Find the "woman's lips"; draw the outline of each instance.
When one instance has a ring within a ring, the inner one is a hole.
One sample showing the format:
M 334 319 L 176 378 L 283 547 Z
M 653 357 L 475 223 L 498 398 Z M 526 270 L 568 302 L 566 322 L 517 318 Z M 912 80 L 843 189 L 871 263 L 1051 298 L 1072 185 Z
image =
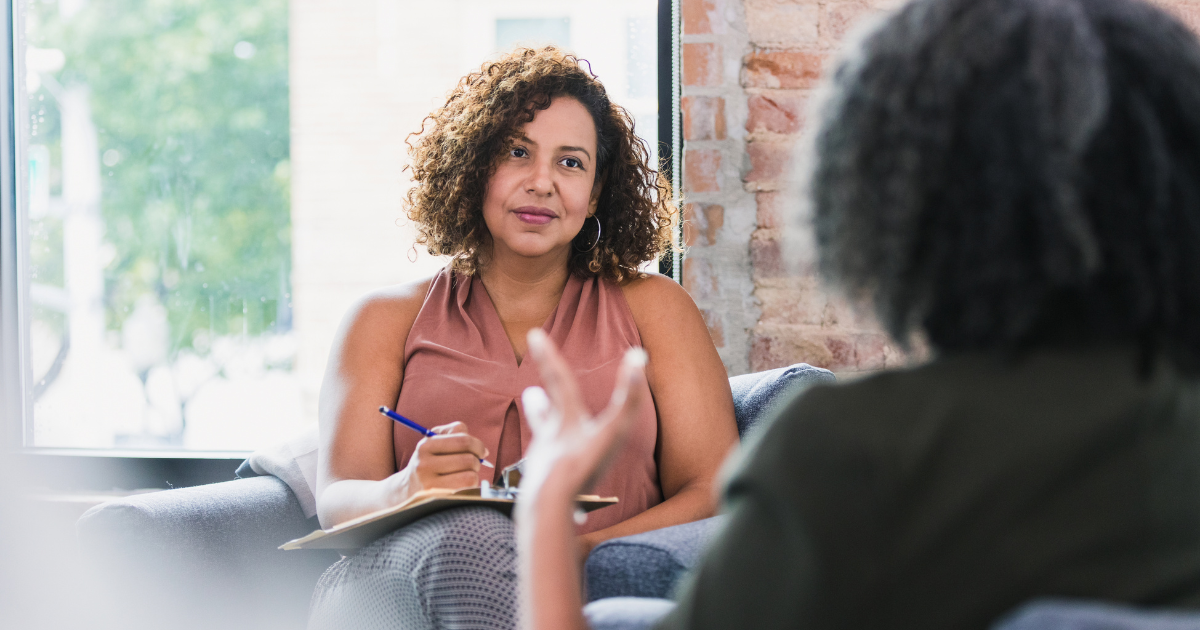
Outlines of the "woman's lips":
M 513 212 L 522 222 L 537 225 L 543 225 L 549 222 L 558 216 L 554 212 L 546 208 L 536 207 L 527 207 L 516 208 Z

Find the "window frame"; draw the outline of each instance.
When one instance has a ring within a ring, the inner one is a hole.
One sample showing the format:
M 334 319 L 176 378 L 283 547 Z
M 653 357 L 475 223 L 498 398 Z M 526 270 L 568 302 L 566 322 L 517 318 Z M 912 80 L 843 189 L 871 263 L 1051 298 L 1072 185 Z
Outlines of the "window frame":
M 16 70 L 24 58 L 19 33 L 23 26 L 16 0 L 4 0 L 4 49 L 0 63 L 0 216 L 0 425 L 0 445 L 6 461 L 24 476 L 27 487 L 45 493 L 109 492 L 116 490 L 186 487 L 235 479 L 234 471 L 248 454 L 236 451 L 204 452 L 195 451 L 40 448 L 26 445 L 30 428 L 28 356 L 27 337 L 21 324 L 27 316 L 27 287 L 20 286 L 23 219 L 17 213 L 24 188 L 22 177 L 25 172 L 17 157 L 18 125 L 23 105 L 16 102 Z M 672 182 L 676 206 L 679 200 L 680 95 L 680 0 L 658 0 L 658 138 L 660 162 L 665 177 Z M 680 281 L 679 252 L 673 252 L 660 263 L 660 272 Z M 682 233 L 677 225 L 673 238 L 682 244 Z
M 0 413 L 4 419 L 0 441 L 7 452 L 21 445 L 24 424 L 22 359 L 24 355 L 20 342 L 20 304 L 18 298 L 18 269 L 16 211 L 18 195 L 16 188 L 16 126 L 14 73 L 16 58 L 16 14 L 13 0 L 4 0 L 3 26 L 4 30 L 3 66 L 0 70 L 0 179 L 0 378 Z
M 657 40 L 658 82 L 658 155 L 662 174 L 672 185 L 673 205 L 681 210 L 681 152 L 682 148 L 681 123 L 681 15 L 680 0 L 658 0 L 658 36 Z M 678 246 L 678 251 L 669 251 L 660 259 L 659 273 L 666 275 L 678 283 L 682 283 L 682 264 L 683 252 L 682 215 L 674 230 L 673 240 Z

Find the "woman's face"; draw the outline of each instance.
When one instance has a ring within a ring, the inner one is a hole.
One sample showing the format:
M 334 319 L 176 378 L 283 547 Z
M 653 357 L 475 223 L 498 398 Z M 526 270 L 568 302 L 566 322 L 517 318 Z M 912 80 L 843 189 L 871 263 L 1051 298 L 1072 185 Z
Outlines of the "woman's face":
M 493 259 L 511 254 L 529 258 L 568 256 L 572 241 L 597 206 L 599 186 L 595 186 L 597 137 L 592 117 L 580 102 L 571 97 L 559 97 L 552 100 L 549 108 L 535 112 L 533 120 L 522 127 L 513 146 L 501 160 L 488 182 L 483 202 L 483 218 L 493 240 Z

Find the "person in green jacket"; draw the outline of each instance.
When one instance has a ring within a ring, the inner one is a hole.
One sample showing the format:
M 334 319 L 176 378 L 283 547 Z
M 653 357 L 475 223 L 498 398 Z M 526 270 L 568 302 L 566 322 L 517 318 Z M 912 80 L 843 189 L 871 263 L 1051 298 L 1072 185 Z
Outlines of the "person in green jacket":
M 845 51 L 827 83 L 805 157 L 805 195 L 822 275 L 855 302 L 870 304 L 895 341 L 905 346 L 918 337 L 932 350 L 929 362 L 840 385 L 814 387 L 788 403 L 743 451 L 723 490 L 727 521 L 659 628 L 984 628 L 1021 603 L 1040 597 L 1088 598 L 1139 605 L 1200 608 L 1200 46 L 1193 32 L 1161 10 L 1136 0 L 914 0 L 896 10 Z M 525 624 L 527 628 L 584 628 L 571 512 L 573 496 L 601 471 L 636 405 L 645 357 L 632 352 L 609 408 L 595 418 L 582 412 L 571 375 L 545 336 L 533 334 L 529 344 L 545 385 L 525 394 L 536 428 L 516 515 Z

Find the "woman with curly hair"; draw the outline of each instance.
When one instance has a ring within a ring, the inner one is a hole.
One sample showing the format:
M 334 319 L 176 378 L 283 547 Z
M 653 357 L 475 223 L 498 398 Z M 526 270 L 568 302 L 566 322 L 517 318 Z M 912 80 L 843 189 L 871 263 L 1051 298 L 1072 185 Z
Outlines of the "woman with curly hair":
M 431 279 L 378 291 L 363 298 L 347 315 L 333 349 L 320 400 L 321 445 L 317 489 L 318 516 L 325 527 L 399 503 L 423 489 L 476 487 L 521 458 L 532 437 L 519 396 L 538 380 L 535 367 L 526 359 L 526 333 L 537 328 L 556 341 L 576 374 L 584 378 L 583 405 L 596 411 L 605 405 L 623 355 L 629 348 L 642 347 L 650 359 L 645 397 L 615 467 L 591 486 L 595 493 L 619 497 L 619 504 L 593 512 L 579 528 L 578 562 L 600 541 L 708 517 L 714 512 L 713 476 L 737 437 L 727 376 L 697 308 L 678 283 L 638 269 L 670 245 L 671 192 L 648 163 L 649 155 L 626 110 L 610 102 L 602 85 L 576 58 L 550 48 L 514 52 L 464 77 L 410 145 L 415 186 L 407 197 L 407 211 L 430 254 L 450 256 L 450 264 Z M 317 586 L 310 623 L 315 627 L 512 628 L 516 608 L 514 535 L 510 519 L 488 509 L 470 508 L 439 513 L 388 535 L 333 566 Z M 383 404 L 435 429 L 435 438 L 396 428 L 375 410 Z M 481 457 L 495 462 L 495 469 L 481 468 Z

